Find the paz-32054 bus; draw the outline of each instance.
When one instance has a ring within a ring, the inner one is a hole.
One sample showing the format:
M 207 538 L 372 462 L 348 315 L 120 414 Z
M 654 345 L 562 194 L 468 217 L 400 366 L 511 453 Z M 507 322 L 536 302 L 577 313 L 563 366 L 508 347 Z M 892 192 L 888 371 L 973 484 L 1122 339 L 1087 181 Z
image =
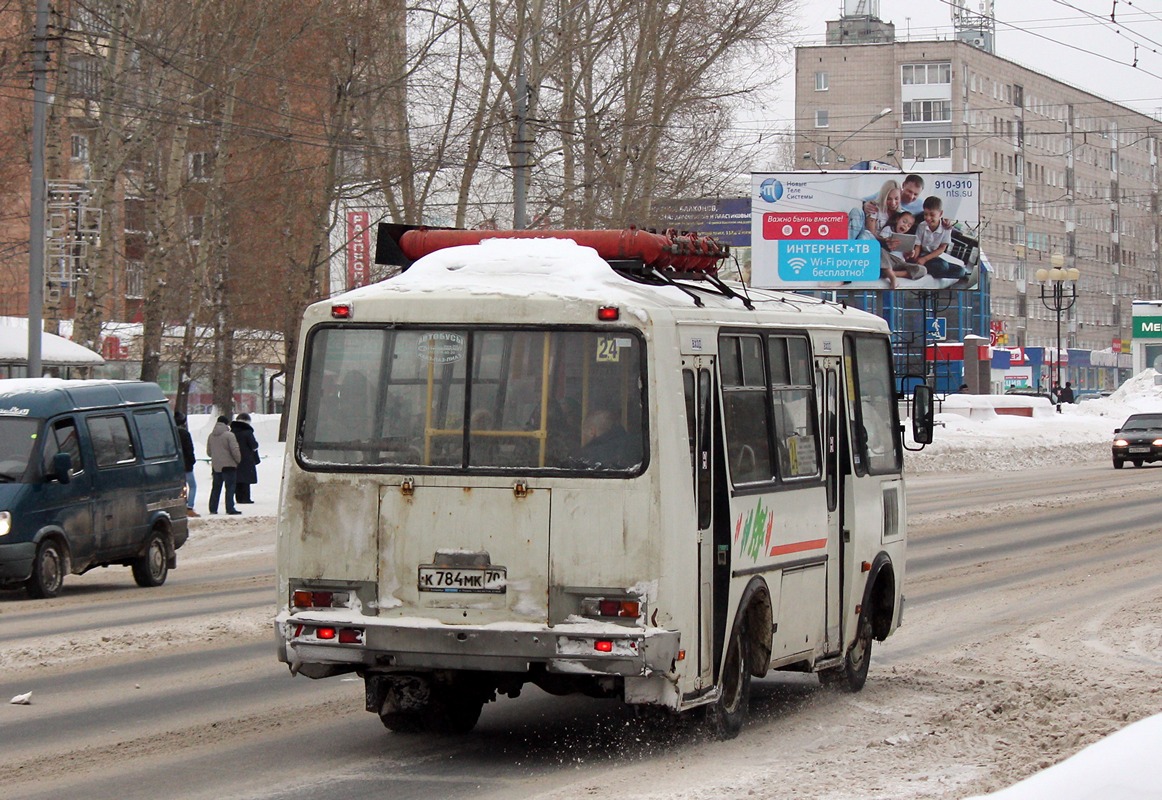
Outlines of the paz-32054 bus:
M 736 734 L 746 715 L 751 678 L 775 669 L 810 671 L 858 690 L 866 679 L 872 643 L 891 634 L 901 619 L 906 530 L 901 444 L 888 327 L 876 316 L 808 297 L 743 289 L 716 279 L 713 266 L 722 254 L 711 241 L 629 230 L 526 240 L 495 233 L 414 230 L 386 239 L 411 267 L 394 278 L 317 303 L 306 312 L 293 397 L 278 528 L 279 656 L 295 672 L 317 679 L 354 671 L 366 681 L 366 705 L 393 731 L 467 732 L 477 723 L 483 704 L 531 683 L 554 695 L 577 692 L 679 711 L 702 709 L 722 737 Z M 931 396 L 921 386 L 914 436 L 931 441 Z

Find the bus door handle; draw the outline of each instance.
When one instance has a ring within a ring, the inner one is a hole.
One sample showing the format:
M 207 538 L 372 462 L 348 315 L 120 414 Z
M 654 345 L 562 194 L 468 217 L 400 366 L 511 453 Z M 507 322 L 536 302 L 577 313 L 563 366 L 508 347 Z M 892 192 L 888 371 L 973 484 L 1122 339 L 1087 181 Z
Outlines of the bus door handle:
M 724 566 L 728 565 L 729 557 L 729 545 L 719 545 L 717 549 L 717 565 Z

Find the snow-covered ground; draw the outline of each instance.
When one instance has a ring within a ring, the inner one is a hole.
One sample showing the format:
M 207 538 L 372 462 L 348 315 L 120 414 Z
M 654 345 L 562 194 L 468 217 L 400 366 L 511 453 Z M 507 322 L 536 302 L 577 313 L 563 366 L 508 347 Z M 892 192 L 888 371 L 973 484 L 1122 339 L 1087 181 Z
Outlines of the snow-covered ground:
M 947 397 L 937 418 L 936 441 L 921 452 L 907 454 L 907 468 L 911 473 L 990 470 L 1017 470 L 1057 463 L 1092 461 L 1096 454 L 1108 460 L 1113 431 L 1132 413 L 1162 412 L 1162 386 L 1155 383 L 1156 373 L 1149 369 L 1126 383 L 1110 397 L 1063 407 L 1060 415 L 1046 402 L 960 395 Z M 1098 797 L 1138 800 L 1162 798 L 1162 783 L 1155 774 L 1153 760 L 1162 750 L 1162 713 L 1139 721 L 1085 749 L 1069 759 L 988 797 L 998 800 L 1091 800 Z M 252 415 L 260 448 L 259 483 L 252 489 L 253 505 L 241 506 L 244 517 L 275 517 L 283 462 L 283 447 L 277 440 L 279 417 L 271 415 Z M 206 514 L 211 481 L 209 464 L 200 460 L 195 471 L 198 484 L 197 511 Z M 206 439 L 214 424 L 212 416 L 193 416 L 189 424 L 199 456 L 204 456 Z M 993 406 L 1034 402 L 1033 417 L 996 414 Z M 235 537 L 236 546 L 245 547 L 243 539 Z

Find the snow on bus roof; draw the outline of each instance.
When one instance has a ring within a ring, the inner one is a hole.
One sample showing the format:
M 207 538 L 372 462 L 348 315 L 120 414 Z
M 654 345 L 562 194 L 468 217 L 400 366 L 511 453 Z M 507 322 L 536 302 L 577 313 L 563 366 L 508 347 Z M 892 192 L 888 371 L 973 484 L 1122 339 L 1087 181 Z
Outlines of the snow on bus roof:
M 471 284 L 478 280 L 494 283 L 498 277 L 517 277 L 560 278 L 572 285 L 606 286 L 613 273 L 610 266 L 593 248 L 579 245 L 571 239 L 498 239 L 485 239 L 478 244 L 446 248 L 422 257 L 396 280 L 413 286 L 430 283 L 442 286 L 450 282 L 459 285 Z

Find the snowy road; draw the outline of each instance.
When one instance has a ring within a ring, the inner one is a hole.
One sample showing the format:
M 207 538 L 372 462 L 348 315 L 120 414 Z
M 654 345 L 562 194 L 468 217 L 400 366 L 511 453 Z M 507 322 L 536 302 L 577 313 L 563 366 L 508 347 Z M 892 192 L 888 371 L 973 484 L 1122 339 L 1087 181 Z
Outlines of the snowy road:
M 361 681 L 292 679 L 275 660 L 269 621 L 273 611 L 273 521 L 265 517 L 200 520 L 171 582 L 155 590 L 136 589 L 127 570 L 111 569 L 69 579 L 61 599 L 33 602 L 13 593 L 0 594 L 0 700 L 32 690 L 32 706 L 0 705 L 0 767 L 7 798 L 240 798 L 379 797 L 570 798 L 597 794 L 622 798 L 957 798 L 1006 786 L 1162 706 L 1162 466 L 1118 471 L 1097 462 L 992 475 L 930 474 L 912 478 L 906 625 L 889 642 L 876 645 L 867 688 L 858 696 L 821 690 L 813 677 L 790 675 L 756 681 L 751 720 L 735 742 L 707 742 L 696 731 L 637 720 L 629 710 L 610 702 L 547 697 L 535 690 L 487 706 L 477 731 L 461 740 L 392 736 L 363 708 Z

